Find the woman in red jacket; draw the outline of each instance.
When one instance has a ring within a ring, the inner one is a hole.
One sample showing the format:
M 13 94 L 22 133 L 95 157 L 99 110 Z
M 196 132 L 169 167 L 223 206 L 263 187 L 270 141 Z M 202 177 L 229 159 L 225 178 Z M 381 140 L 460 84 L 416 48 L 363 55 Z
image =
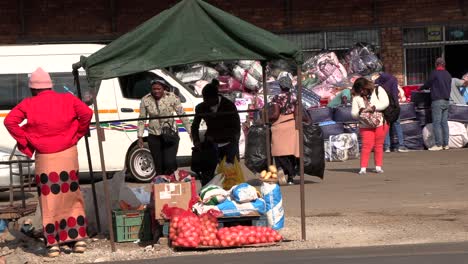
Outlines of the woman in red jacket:
M 45 241 L 48 247 L 48 257 L 57 257 L 60 253 L 59 245 L 65 250 L 69 250 L 68 245 L 73 244 L 75 253 L 83 253 L 87 247 L 83 240 L 87 237 L 86 228 L 87 220 L 85 214 L 84 202 L 78 182 L 78 162 L 77 143 L 88 131 L 92 115 L 92 110 L 72 94 L 61 94 L 52 90 L 53 85 L 49 74 L 39 67 L 30 77 L 29 84 L 33 97 L 25 99 L 12 109 L 4 121 L 5 127 L 16 140 L 18 149 L 31 158 L 35 153 L 35 170 L 39 199 L 41 207 Z M 26 118 L 27 124 L 20 125 Z

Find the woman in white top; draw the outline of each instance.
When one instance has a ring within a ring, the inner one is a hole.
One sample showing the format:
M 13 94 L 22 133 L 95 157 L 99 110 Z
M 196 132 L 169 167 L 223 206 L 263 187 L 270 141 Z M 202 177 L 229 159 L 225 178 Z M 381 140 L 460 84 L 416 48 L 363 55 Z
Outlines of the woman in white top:
M 376 87 L 374 83 L 364 78 L 360 78 L 355 81 L 352 91 L 353 92 L 352 109 L 352 116 L 360 120 L 360 134 L 362 142 L 361 158 L 360 163 L 361 168 L 358 174 L 365 174 L 371 150 L 374 149 L 375 172 L 382 173 L 383 157 L 383 146 L 385 137 L 388 130 L 388 125 L 385 121 L 382 115 L 378 116 L 378 121 L 376 126 L 370 126 L 361 118 L 361 114 L 367 112 L 372 113 L 377 112 L 381 112 L 387 108 L 389 104 L 389 100 L 387 94 L 381 86 Z

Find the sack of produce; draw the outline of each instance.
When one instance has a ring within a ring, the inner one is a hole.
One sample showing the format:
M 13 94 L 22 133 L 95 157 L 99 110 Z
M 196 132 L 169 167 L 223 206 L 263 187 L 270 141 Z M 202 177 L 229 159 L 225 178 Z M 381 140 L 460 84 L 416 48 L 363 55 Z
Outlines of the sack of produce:
M 269 227 L 275 230 L 278 230 L 284 227 L 284 219 L 285 221 L 284 213 L 284 209 L 282 205 L 282 196 L 279 184 L 263 182 L 261 189 L 261 193 L 266 204 L 266 214 Z
M 232 199 L 237 202 L 240 203 L 250 202 L 256 200 L 258 197 L 259 199 L 256 188 L 252 186 L 247 183 L 242 183 L 240 184 L 235 186 L 230 190 L 231 196 Z
M 204 187 L 203 187 L 200 192 L 200 197 L 202 200 L 203 204 L 208 205 L 216 205 L 226 200 L 226 199 L 229 195 L 229 193 L 221 187 L 220 186 L 212 185 L 208 185 Z
M 264 199 L 259 198 L 251 202 L 245 203 L 238 203 L 229 198 L 224 201 L 224 202 L 217 205 L 216 207 L 222 212 L 224 216 L 229 217 L 247 215 L 254 213 L 259 213 L 257 214 L 263 215 L 266 211 L 266 207 Z
M 192 212 L 188 210 L 179 215 L 172 218 L 170 223 L 169 236 L 171 240 L 174 247 L 195 248 L 199 246 L 200 240 L 201 228 L 201 224 L 200 220 L 197 215 Z

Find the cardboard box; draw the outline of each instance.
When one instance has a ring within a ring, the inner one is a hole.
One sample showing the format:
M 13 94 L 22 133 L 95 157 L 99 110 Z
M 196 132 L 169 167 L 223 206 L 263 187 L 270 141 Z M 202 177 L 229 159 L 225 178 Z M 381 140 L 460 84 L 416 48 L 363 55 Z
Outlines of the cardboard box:
M 155 206 L 155 218 L 159 220 L 164 219 L 161 215 L 162 208 L 166 203 L 170 207 L 178 207 L 183 209 L 187 209 L 192 195 L 191 192 L 191 182 L 177 182 L 173 183 L 169 183 L 153 184 L 153 191 Z

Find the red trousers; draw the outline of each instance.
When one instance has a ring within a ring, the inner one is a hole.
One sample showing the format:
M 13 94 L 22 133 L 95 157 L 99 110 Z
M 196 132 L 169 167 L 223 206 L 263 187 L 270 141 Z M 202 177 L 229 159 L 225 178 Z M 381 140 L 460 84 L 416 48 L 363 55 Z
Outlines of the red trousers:
M 361 158 L 360 160 L 361 168 L 367 168 L 370 155 L 373 148 L 374 150 L 374 158 L 375 166 L 379 166 L 382 167 L 383 163 L 383 146 L 386 134 L 387 134 L 389 127 L 386 123 L 383 125 L 376 128 L 361 128 L 360 132 L 362 143 Z

